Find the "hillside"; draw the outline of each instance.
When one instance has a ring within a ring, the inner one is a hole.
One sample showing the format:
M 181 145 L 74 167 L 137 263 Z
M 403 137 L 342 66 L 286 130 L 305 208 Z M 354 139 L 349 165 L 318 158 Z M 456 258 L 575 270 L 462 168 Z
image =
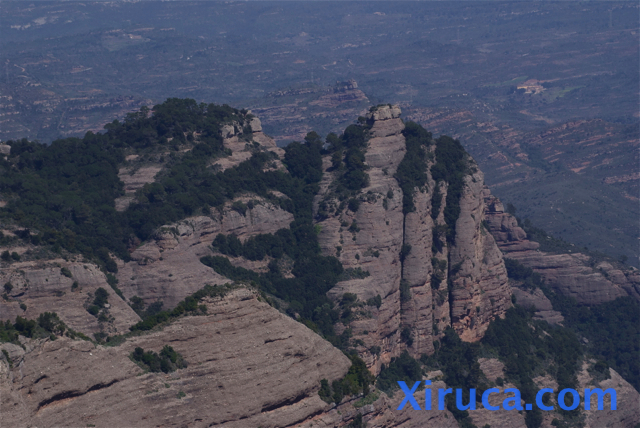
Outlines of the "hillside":
M 635 338 L 638 334 L 634 317 L 640 299 L 638 271 L 608 259 L 590 261 L 588 254 L 543 254 L 529 237 L 485 186 L 482 172 L 457 139 L 436 137 L 416 123 L 403 121 L 397 105 L 376 105 L 341 132 L 321 138 L 315 131 L 281 149 L 263 132 L 260 120 L 249 111 L 173 98 L 106 125 L 104 132 L 55 141 L 49 146 L 25 140 L 7 142 L 0 181 L 2 236 L 0 282 L 5 284 L 0 306 L 2 416 L 12 424 L 250 426 L 491 426 L 509 421 L 509 426 L 592 426 L 632 426 L 639 422 Z M 560 388 L 617 383 L 618 412 L 542 411 L 512 412 L 458 411 L 451 401 L 443 412 L 398 411 L 397 380 L 413 381 L 432 378 L 435 387 L 467 388 L 518 387 L 527 401 L 542 384 Z M 614 313 L 623 323 L 609 352 L 587 343 L 600 341 L 605 333 L 592 327 L 603 314 Z
M 174 96 L 251 108 L 260 117 L 266 132 L 281 144 L 303 139 L 308 131 L 340 133 L 371 104 L 388 101 L 402 107 L 407 118 L 421 124 L 436 136 L 443 134 L 461 140 L 479 165 L 495 195 L 518 206 L 520 216 L 575 245 L 623 258 L 638 268 L 638 150 L 639 146 L 637 96 L 639 88 L 638 5 L 632 2 L 591 2 L 577 7 L 572 3 L 481 2 L 449 3 L 445 2 L 375 3 L 364 7 L 359 3 L 237 3 L 43 2 L 39 3 L 3 2 L 0 6 L 0 59 L 4 65 L 0 78 L 0 140 L 27 138 L 43 142 L 102 130 L 103 124 Z

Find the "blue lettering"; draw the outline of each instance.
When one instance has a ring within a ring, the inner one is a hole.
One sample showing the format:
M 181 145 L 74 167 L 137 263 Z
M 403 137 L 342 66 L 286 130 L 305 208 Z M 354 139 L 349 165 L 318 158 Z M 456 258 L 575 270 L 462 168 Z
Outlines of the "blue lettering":
M 561 391 L 558 396 L 558 402 L 561 408 L 565 410 L 573 410 L 577 408 L 580 402 L 580 398 L 578 393 L 575 389 L 567 388 Z M 573 402 L 571 406 L 566 406 L 564 398 L 567 393 L 572 394 Z
M 445 390 L 443 389 L 439 389 L 438 392 L 438 397 L 439 401 L 438 408 L 440 410 L 444 410 L 445 408 L 445 396 L 450 393 L 452 393 L 452 390 L 453 389 L 449 388 Z
M 491 411 L 494 411 L 499 410 L 499 406 L 491 406 L 488 399 L 490 394 L 493 392 L 499 393 L 501 391 L 497 388 L 491 388 L 486 390 L 485 391 L 482 396 L 482 403 L 484 407 L 485 408 Z
M 414 387 L 410 390 L 404 381 L 398 381 L 399 386 L 405 394 L 405 398 L 404 399 L 399 406 L 397 410 L 402 410 L 407 402 L 409 402 L 414 410 L 421 410 L 413 395 L 419 386 L 421 382 L 419 381 L 415 382 Z
M 425 384 L 428 388 L 425 388 L 425 410 L 431 410 L 431 403 L 432 399 L 431 392 L 431 388 L 428 386 L 432 385 L 430 380 L 425 380 Z
M 541 390 L 536 394 L 536 405 L 542 410 L 546 411 L 550 411 L 554 409 L 554 407 L 552 406 L 546 406 L 543 402 L 543 397 L 545 393 L 553 393 L 553 389 L 549 388 L 545 388 Z
M 513 392 L 515 393 L 515 397 L 511 397 L 507 398 L 503 401 L 503 408 L 506 410 L 512 410 L 514 409 L 519 410 L 523 410 L 521 403 L 521 398 L 519 390 L 514 388 L 509 388 L 504 391 L 506 393 Z M 509 405 L 506 403 L 510 401 L 514 401 L 514 405 Z
M 464 406 L 462 402 L 463 394 L 461 389 L 456 389 L 456 405 L 457 409 L 462 411 L 468 409 L 472 410 L 476 410 L 476 390 L 472 388 L 470 391 L 470 400 L 468 405 Z
M 598 388 L 592 390 L 586 387 L 585 392 L 585 410 L 591 410 L 591 395 L 596 394 L 598 398 L 597 410 L 603 410 L 604 406 L 604 397 L 606 394 L 610 394 L 611 399 L 611 403 L 610 410 L 617 410 L 617 397 L 615 389 L 610 388 L 606 389 L 603 393 L 602 389 Z

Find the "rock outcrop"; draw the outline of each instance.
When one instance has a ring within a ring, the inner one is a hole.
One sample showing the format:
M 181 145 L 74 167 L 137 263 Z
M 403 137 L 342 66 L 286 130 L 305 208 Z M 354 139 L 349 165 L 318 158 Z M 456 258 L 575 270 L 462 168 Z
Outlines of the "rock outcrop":
M 535 313 L 534 318 L 546 321 L 551 324 L 561 324 L 564 318 L 560 312 L 553 310 L 551 301 L 544 295 L 543 291 L 538 288 L 531 290 L 522 289 L 515 286 L 511 288 L 513 295 L 516 299 L 517 304 L 527 307 L 531 307 L 535 309 Z
M 67 339 L 30 341 L 25 352 L 12 354 L 13 369 L 9 369 L 6 361 L 0 361 L 0 402 L 3 426 L 83 426 L 94 424 L 114 427 L 163 425 L 204 427 L 211 426 L 240 427 L 254 426 L 271 427 L 291 426 L 309 419 L 331 407 L 317 396 L 321 379 L 335 380 L 345 375 L 351 363 L 344 355 L 306 327 L 258 300 L 256 292 L 240 287 L 222 298 L 210 299 L 206 303 L 209 315 L 182 318 L 158 331 L 130 339 L 116 347 L 96 346 L 90 342 Z M 187 360 L 188 367 L 170 374 L 146 373 L 127 357 L 137 347 L 158 352 L 165 345 L 170 345 Z
M 610 263 L 602 262 L 594 266 L 589 256 L 578 252 L 567 254 L 559 254 L 547 253 L 539 250 L 539 243 L 527 240 L 527 234 L 517 224 L 515 217 L 505 212 L 503 204 L 485 188 L 484 192 L 486 209 L 486 217 L 490 232 L 494 236 L 499 247 L 507 257 L 515 260 L 539 273 L 549 285 L 566 296 L 574 297 L 578 303 L 590 305 L 601 303 L 625 296 L 630 296 L 640 301 L 640 271 L 632 267 L 624 271 L 614 267 Z
M 136 191 L 142 188 L 145 184 L 154 182 L 157 173 L 161 171 L 163 167 L 161 164 L 156 164 L 152 165 L 147 165 L 136 168 L 130 167 L 122 167 L 119 171 L 118 175 L 120 179 L 124 184 L 125 195 L 118 198 L 115 201 L 116 210 L 123 211 L 134 201 L 134 195 Z M 134 160 L 139 156 L 135 155 L 131 155 L 129 160 Z
M 248 123 L 240 124 L 226 125 L 222 127 L 221 131 L 224 147 L 230 152 L 229 156 L 217 159 L 213 163 L 214 167 L 222 171 L 235 166 L 247 160 L 257 151 L 268 151 L 276 154 L 280 157 L 283 155 L 284 151 L 276 145 L 274 140 L 262 132 L 262 126 L 260 121 L 257 117 L 253 117 Z M 275 168 L 283 167 L 279 160 L 275 160 Z M 245 133 L 246 125 L 250 127 L 251 133 Z
M 393 106 L 380 106 L 367 116 L 371 125 L 365 158 L 370 184 L 357 195 L 361 203 L 356 213 L 349 210 L 331 214 L 318 223 L 321 227 L 319 241 L 324 255 L 337 255 L 346 269 L 361 269 L 368 272 L 370 276 L 341 282 L 327 294 L 336 301 L 345 293 L 354 293 L 362 303 L 378 295 L 383 299 L 380 308 L 368 307 L 369 316 L 361 316 L 348 324 L 355 337 L 364 343 L 357 350 L 376 374 L 381 365 L 407 349 L 415 356 L 433 352 L 433 340 L 448 326 L 453 326 L 465 340 L 478 340 L 492 318 L 502 315 L 510 304 L 510 291 L 502 258 L 492 236 L 484 232 L 481 225 L 484 214 L 482 191 L 483 178 L 480 172 L 467 176 L 465 191 L 460 203 L 462 211 L 457 224 L 456 245 L 433 253 L 432 244 L 434 229 L 445 224 L 443 212 L 446 198 L 446 183 L 436 184 L 429 174 L 427 187 L 414 190 L 415 211 L 403 215 L 402 192 L 394 175 L 406 152 L 406 144 L 402 131 L 405 125 L 400 118 L 400 108 Z M 333 192 L 336 178 L 335 173 L 329 170 L 329 162 L 325 159 L 325 172 L 315 204 L 316 210 L 321 202 L 335 208 L 340 204 Z M 431 203 L 436 185 L 440 185 L 442 197 L 441 210 L 434 221 L 431 215 Z M 451 294 L 448 290 L 448 275 L 456 265 Z M 379 357 L 368 350 L 374 346 L 382 347 Z M 432 281 L 433 275 L 438 275 L 438 281 Z
M 109 347 L 63 337 L 56 340 L 20 338 L 20 345 L 5 343 L 0 346 L 0 409 L 7 426 L 103 425 L 107 426 L 344 427 L 359 418 L 370 427 L 457 427 L 457 422 L 449 410 L 437 410 L 437 394 L 432 394 L 432 411 L 396 410 L 404 394 L 390 397 L 376 389 L 370 397 L 347 396 L 338 404 L 323 402 L 318 393 L 322 378 L 331 382 L 344 377 L 352 363 L 345 355 L 313 331 L 265 303 L 262 293 L 237 283 L 225 295 L 203 299 L 203 315 L 179 317 L 149 332 L 130 337 L 123 343 Z M 492 320 L 503 315 L 511 305 L 512 292 L 520 304 L 536 308 L 536 317 L 557 324 L 564 320 L 540 290 L 527 290 L 509 283 L 501 251 L 537 271 L 558 290 L 588 305 L 630 295 L 640 299 L 640 275 L 635 270 L 621 271 L 606 261 L 590 267 L 583 254 L 558 255 L 542 253 L 484 186 L 484 176 L 468 158 L 456 225 L 445 223 L 448 183 L 434 180 L 430 171 L 436 159 L 435 145 L 425 146 L 427 183 L 414 189 L 412 212 L 403 212 L 403 194 L 395 175 L 407 151 L 399 107 L 388 105 L 372 109 L 367 117 L 366 171 L 370 182 L 355 195 L 357 209 L 336 194 L 336 174 L 327 155 L 323 160 L 324 175 L 313 205 L 316 215 L 322 206 L 333 207 L 315 219 L 321 253 L 339 258 L 348 276 L 326 294 L 338 304 L 346 293 L 354 293 L 359 301 L 352 314 L 335 324 L 337 334 L 350 329 L 352 345 L 374 374 L 406 350 L 414 357 L 434 353 L 434 342 L 451 326 L 464 341 L 480 341 Z M 118 285 L 127 301 L 137 295 L 147 304 L 162 301 L 166 310 L 204 286 L 233 282 L 200 262 L 202 256 L 217 254 L 211 245 L 218 234 L 235 235 L 240 241 L 290 227 L 295 217 L 280 207 L 278 199 L 287 197 L 276 191 L 266 198 L 246 193 L 216 209 L 158 228 L 152 238 L 131 251 L 131 261 L 118 261 Z M 33 319 L 44 311 L 55 311 L 70 328 L 88 334 L 122 334 L 141 319 L 114 291 L 97 265 L 67 259 L 7 263 L 0 270 L 0 283 L 12 283 L 6 299 L 0 301 L 1 319 L 23 316 Z M 221 133 L 228 156 L 216 159 L 210 166 L 218 170 L 230 169 L 261 150 L 276 154 L 265 168 L 280 169 L 283 151 L 263 132 L 259 119 L 247 117 L 246 122 L 223 125 Z M 170 374 L 145 372 L 129 357 L 136 347 L 158 352 L 168 344 L 183 356 L 189 366 Z M 154 180 L 161 166 L 147 166 L 120 171 L 127 195 L 117 202 L 123 210 L 138 190 Z M 475 425 L 526 427 L 524 413 L 502 410 L 494 412 L 479 408 L 469 414 Z M 638 402 L 638 393 L 612 369 L 610 379 L 595 381 L 584 366 L 579 384 L 617 388 L 624 406 Z M 640 418 L 637 411 L 616 412 L 586 412 L 587 426 L 594 427 L 613 422 L 632 427 Z M 86 311 L 99 287 L 108 290 L 107 320 L 94 317 Z M 481 357 L 480 366 L 490 383 L 505 377 L 502 362 Z M 264 272 L 271 258 L 252 262 L 241 257 L 228 257 L 233 265 Z M 325 98 L 335 103 L 358 88 L 350 82 Z M 426 374 L 433 381 L 432 390 L 446 387 L 440 371 Z M 540 386 L 558 387 L 548 375 L 533 379 Z M 454 238 L 444 236 L 455 225 Z M 494 406 L 504 397 L 492 397 Z M 516 386 L 506 382 L 500 390 Z
M 8 300 L 0 299 L 0 320 L 15 320 L 16 316 L 36 320 L 41 313 L 55 311 L 66 324 L 72 329 L 90 336 L 95 333 L 120 334 L 129 331 L 128 327 L 140 321 L 139 316 L 114 292 L 107 282 L 105 275 L 93 263 L 69 262 L 62 259 L 55 259 L 44 262 L 33 261 L 13 263 L 10 267 L 0 268 L 0 280 L 2 284 L 11 283 L 13 287 L 8 294 Z M 101 322 L 86 310 L 92 300 L 98 288 L 103 288 L 109 293 L 107 310 L 112 320 Z M 67 269 L 67 277 L 62 272 L 62 268 Z
M 252 206 L 242 213 L 232 208 L 233 202 L 228 202 L 221 212 L 212 209 L 209 216 L 192 217 L 171 225 L 167 225 L 159 229 L 152 240 L 145 243 L 131 253 L 132 262 L 126 263 L 120 262 L 118 271 L 119 286 L 128 299 L 134 296 L 142 298 L 146 304 L 161 300 L 166 308 L 172 308 L 181 300 L 208 284 L 222 284 L 230 281 L 198 261 L 201 257 L 212 254 L 210 246 L 217 234 L 235 234 L 242 241 L 257 234 L 273 233 L 282 228 L 288 228 L 294 216 L 262 198 L 248 195 L 235 199 L 235 201 L 245 203 L 253 200 Z

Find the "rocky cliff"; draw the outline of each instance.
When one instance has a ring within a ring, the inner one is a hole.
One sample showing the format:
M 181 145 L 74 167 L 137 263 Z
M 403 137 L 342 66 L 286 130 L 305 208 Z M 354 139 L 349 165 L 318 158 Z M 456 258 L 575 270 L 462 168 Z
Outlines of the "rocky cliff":
M 503 204 L 485 188 L 484 194 L 487 224 L 499 247 L 506 257 L 514 259 L 540 273 L 546 282 L 564 295 L 575 298 L 579 303 L 589 305 L 597 304 L 627 296 L 640 300 L 640 271 L 633 267 L 621 269 L 605 261 L 596 261 L 588 255 L 581 253 L 578 249 L 562 254 L 539 251 L 540 243 L 528 240 L 526 232 L 518 226 L 516 218 L 505 211 Z
M 429 173 L 427 187 L 414 189 L 415 210 L 404 215 L 403 210 L 403 194 L 394 175 L 406 152 L 403 122 L 398 107 L 382 106 L 368 115 L 370 127 L 365 160 L 370 183 L 357 194 L 360 205 L 356 212 L 346 210 L 329 216 L 318 223 L 321 227 L 319 241 L 324 254 L 337 256 L 346 269 L 364 269 L 370 276 L 342 281 L 328 293 L 336 302 L 346 293 L 354 293 L 362 303 L 379 295 L 383 301 L 379 308 L 369 307 L 370 315 L 362 315 L 345 326 L 352 329 L 354 337 L 363 342 L 357 349 L 374 371 L 407 348 L 415 356 L 433 352 L 433 340 L 448 326 L 454 327 L 465 340 L 478 340 L 493 317 L 500 316 L 510 305 L 510 295 L 504 263 L 492 236 L 484 231 L 481 224 L 484 217 L 484 201 L 482 195 L 483 176 L 479 171 L 466 176 L 464 190 L 460 203 L 461 212 L 457 221 L 455 245 L 433 251 L 433 237 L 439 227 L 445 226 L 446 183 L 436 183 Z M 336 177 L 325 158 L 325 172 L 316 201 L 336 207 L 341 204 L 334 193 Z M 435 186 L 441 186 L 440 212 L 432 219 L 432 202 Z M 375 345 L 382 349 L 379 357 L 368 350 Z M 433 159 L 434 146 L 428 149 Z
M 24 349 L 11 344 L 3 345 L 12 361 L 13 369 L 8 368 L 5 360 L 0 366 L 3 370 L 0 382 L 3 426 L 41 425 L 46 426 L 149 426 L 165 425 L 203 427 L 217 425 L 232 427 L 262 426 L 266 427 L 293 426 L 324 410 L 329 406 L 317 396 L 320 379 L 334 380 L 344 375 L 350 364 L 345 356 L 307 328 L 260 301 L 253 291 L 242 288 L 230 292 L 227 296 L 205 302 L 210 315 L 184 318 L 159 331 L 129 340 L 117 347 L 96 346 L 90 342 L 67 339 L 27 341 Z M 146 373 L 128 357 L 137 346 L 158 352 L 165 345 L 171 345 L 188 362 L 188 367 L 166 375 L 162 373 Z
M 201 207 L 192 215 L 157 228 L 147 241 L 131 240 L 127 260 L 116 259 L 115 279 L 100 265 L 64 251 L 47 253 L 14 237 L 17 230 L 3 230 L 17 258 L 0 260 L 0 283 L 11 284 L 0 304 L 1 319 L 32 318 L 54 310 L 69 328 L 98 340 L 77 340 L 67 337 L 30 339 L 20 336 L 18 342 L 0 344 L 0 402 L 4 422 L 9 426 L 44 425 L 287 427 L 343 427 L 361 420 L 371 427 L 459 426 L 450 411 L 396 411 L 403 394 L 391 397 L 374 387 L 371 395 L 352 394 L 327 404 L 318 395 L 323 378 L 331 383 L 345 377 L 353 364 L 345 354 L 322 338 L 317 325 L 295 312 L 284 298 L 277 298 L 250 280 L 233 281 L 200 261 L 203 256 L 226 257 L 232 266 L 266 274 L 277 268 L 287 280 L 295 276 L 291 258 L 268 255 L 254 260 L 225 253 L 212 244 L 219 234 L 237 237 L 239 242 L 294 227 L 298 220 L 286 194 L 271 189 L 268 193 L 237 192 L 215 208 Z M 385 105 L 372 109 L 362 123 L 365 130 L 364 169 L 369 179 L 364 187 L 346 197 L 337 191 L 340 178 L 332 155 L 318 155 L 323 174 L 313 201 L 313 224 L 320 249 L 325 256 L 335 256 L 345 268 L 337 284 L 326 293 L 339 315 L 334 326 L 337 335 L 347 332 L 347 348 L 354 349 L 375 376 L 405 351 L 415 358 L 434 353 L 434 344 L 450 326 L 466 342 L 480 341 L 492 320 L 503 316 L 512 305 L 512 292 L 520 303 L 535 307 L 539 318 L 558 324 L 564 320 L 540 290 L 511 289 L 501 251 L 540 272 L 556 289 L 585 303 L 597 303 L 625 295 L 639 296 L 638 271 L 622 271 L 605 262 L 591 267 L 583 254 L 543 254 L 484 185 L 484 176 L 466 154 L 454 225 L 446 209 L 455 186 L 431 173 L 440 160 L 435 139 L 420 146 L 426 160 L 424 184 L 411 189 L 413 209 L 406 209 L 406 188 L 399 186 L 398 169 L 410 154 L 399 107 Z M 270 156 L 263 169 L 289 175 L 283 151 L 262 131 L 260 121 L 243 113 L 245 121 L 226 123 L 220 130 L 224 153 L 205 165 L 213 171 L 230 171 L 257 153 Z M 101 339 L 125 333 L 142 318 L 132 309 L 138 296 L 146 306 L 160 301 L 169 310 L 206 285 L 231 284 L 225 293 L 198 301 L 200 315 L 177 315 L 149 331 L 138 330 L 110 343 Z M 162 152 L 145 156 L 129 155 L 118 173 L 126 194 L 114 202 L 121 212 L 138 199 L 146 185 L 161 180 L 167 169 Z M 135 363 L 131 353 L 138 347 L 158 353 L 166 344 L 182 355 L 188 366 L 171 373 L 147 372 Z M 476 410 L 470 418 L 477 425 L 526 427 L 524 415 L 516 412 Z M 625 404 L 637 401 L 637 392 L 613 370 L 610 379 L 594 380 L 585 367 L 580 374 L 580 384 L 618 385 Z M 611 421 L 623 427 L 639 421 L 640 415 L 627 408 L 618 414 L 587 413 L 589 427 Z M 504 373 L 504 365 L 496 359 L 479 359 L 486 380 L 493 385 Z M 98 316 L 88 311 L 102 288 L 108 292 L 108 300 Z M 422 374 L 434 381 L 433 388 L 447 388 L 442 370 Z M 348 311 L 343 306 L 348 299 L 353 304 Z M 356 89 L 349 87 L 330 96 Z

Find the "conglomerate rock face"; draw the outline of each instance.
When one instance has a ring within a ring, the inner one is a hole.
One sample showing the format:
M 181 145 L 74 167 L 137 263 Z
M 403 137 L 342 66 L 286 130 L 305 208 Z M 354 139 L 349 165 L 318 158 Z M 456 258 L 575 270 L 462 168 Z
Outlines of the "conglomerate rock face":
M 29 319 L 37 319 L 40 314 L 46 312 L 56 312 L 66 325 L 74 330 L 90 336 L 101 331 L 108 334 L 121 334 L 129 331 L 128 327 L 141 320 L 132 308 L 117 295 L 108 284 L 104 273 L 93 263 L 69 262 L 62 259 L 55 259 L 46 261 L 30 261 L 13 263 L 10 267 L 0 268 L 0 284 L 10 283 L 13 287 L 8 294 L 9 300 L 0 299 L 0 320 L 15 320 L 17 316 Z M 111 319 L 102 323 L 86 310 L 100 287 L 108 292 L 106 309 Z M 62 268 L 67 269 L 67 276 L 62 273 Z
M 370 184 L 359 192 L 360 206 L 356 212 L 346 210 L 320 221 L 319 241 L 324 255 L 336 255 L 346 269 L 364 269 L 370 276 L 342 281 L 327 294 L 337 302 L 346 292 L 356 294 L 362 303 L 378 295 L 383 299 L 380 308 L 368 307 L 371 316 L 360 317 L 349 323 L 353 336 L 364 343 L 357 349 L 374 372 L 406 349 L 415 356 L 433 352 L 433 340 L 448 326 L 454 327 L 465 340 L 479 340 L 492 319 L 503 314 L 510 305 L 510 289 L 501 255 L 492 236 L 483 229 L 481 223 L 484 218 L 483 179 L 480 171 L 466 177 L 465 190 L 460 202 L 461 213 L 456 225 L 456 241 L 450 249 L 445 243 L 442 249 L 434 253 L 432 243 L 435 228 L 445 226 L 444 213 L 447 183 L 435 183 L 429 172 L 427 187 L 415 190 L 414 197 L 415 210 L 404 215 L 402 204 L 402 192 L 394 175 L 406 152 L 405 138 L 402 133 L 405 125 L 399 117 L 400 109 L 394 106 L 382 106 L 367 116 L 371 124 L 365 157 Z M 329 168 L 329 162 L 325 159 L 325 172 L 316 201 L 332 199 L 332 183 L 336 178 Z M 440 211 L 434 220 L 431 214 L 435 186 L 439 186 L 442 199 Z M 404 329 L 410 329 L 411 343 L 401 336 Z M 449 287 L 448 275 L 454 265 L 457 269 Z M 368 350 L 376 345 L 382 349 L 378 356 Z M 412 249 L 401 259 L 402 248 Z M 433 275 L 438 275 L 438 281 L 432 281 Z
M 484 193 L 486 209 L 486 217 L 490 232 L 494 236 L 499 247 L 504 253 L 507 258 L 514 259 L 539 273 L 549 285 L 563 294 L 575 298 L 578 303 L 589 305 L 599 304 L 621 297 L 630 296 L 640 301 L 640 271 L 632 267 L 623 271 L 616 268 L 607 262 L 601 262 L 592 267 L 590 256 L 577 252 L 570 254 L 555 254 L 544 252 L 538 249 L 540 245 L 536 242 L 529 241 L 523 229 L 518 226 L 515 217 L 505 211 L 502 203 L 485 188 Z
M 97 346 L 89 342 L 68 339 L 29 341 L 26 352 L 11 352 L 13 369 L 9 369 L 5 360 L 1 362 L 0 385 L 3 426 L 85 426 L 89 424 L 114 427 L 171 425 L 204 427 L 214 425 L 230 427 L 261 426 L 265 427 L 288 426 L 300 423 L 330 407 L 317 394 L 321 379 L 336 380 L 345 375 L 351 363 L 344 355 L 306 327 L 258 300 L 256 292 L 241 288 L 229 292 L 226 297 L 207 300 L 208 315 L 184 317 L 160 330 L 143 336 L 132 338 L 119 346 L 109 347 Z M 146 373 L 128 357 L 136 347 L 158 352 L 166 345 L 171 345 L 187 362 L 189 367 L 170 373 Z M 4 344 L 11 350 L 16 345 Z
M 452 324 L 462 339 L 470 341 L 479 340 L 493 318 L 504 313 L 511 306 L 510 297 L 511 292 L 508 284 L 507 275 L 502 256 L 491 234 L 486 231 L 483 225 L 485 205 L 482 196 L 484 178 L 482 172 L 478 171 L 465 177 L 465 187 L 460 202 L 461 212 L 456 225 L 455 244 L 449 249 L 449 265 L 459 267 L 458 273 L 452 278 L 451 306 Z
M 311 330 L 263 302 L 255 290 L 241 286 L 221 297 L 204 299 L 208 315 L 182 317 L 162 327 L 111 348 L 68 338 L 31 340 L 20 337 L 21 346 L 6 342 L 0 349 L 0 397 L 2 426 L 126 426 L 325 427 L 346 426 L 361 414 L 368 427 L 457 427 L 457 422 L 448 410 L 418 411 L 406 406 L 398 412 L 403 393 L 391 398 L 381 392 L 370 404 L 358 404 L 362 397 L 346 397 L 338 404 L 326 404 L 318 395 L 321 380 L 336 381 L 348 372 L 350 360 Z M 485 187 L 482 173 L 469 160 L 453 241 L 444 240 L 447 182 L 436 182 L 428 171 L 435 161 L 435 146 L 428 146 L 427 185 L 414 191 L 415 211 L 403 213 L 403 194 L 394 176 L 407 151 L 399 107 L 382 105 L 368 115 L 370 126 L 365 157 L 370 184 L 359 192 L 360 208 L 355 212 L 347 210 L 318 221 L 318 238 L 323 254 L 337 256 L 347 271 L 368 272 L 340 282 L 327 294 L 337 303 L 345 293 L 354 293 L 362 303 L 380 296 L 380 305 L 366 303 L 366 313 L 335 327 L 338 332 L 351 328 L 356 349 L 374 374 L 405 350 L 415 357 L 434 352 L 433 342 L 452 326 L 464 341 L 480 340 L 492 319 L 502 316 L 511 305 L 512 291 L 521 303 L 537 308 L 537 316 L 555 324 L 563 321 L 540 290 L 510 289 L 501 252 L 537 270 L 557 289 L 589 305 L 628 295 L 640 297 L 640 276 L 637 270 L 622 271 L 605 262 L 591 268 L 582 254 L 560 255 L 542 253 Z M 245 193 L 221 208 L 159 228 L 153 237 L 131 252 L 131 262 L 118 261 L 118 285 L 127 300 L 138 295 L 148 304 L 161 300 L 167 310 L 205 285 L 232 282 L 199 262 L 201 256 L 213 254 L 211 245 L 217 234 L 235 235 L 243 242 L 251 237 L 289 227 L 294 217 L 271 200 Z M 13 284 L 7 300 L 0 300 L 2 319 L 22 316 L 31 319 L 46 311 L 55 311 L 68 326 L 89 336 L 95 333 L 122 334 L 141 319 L 110 287 L 105 276 L 95 264 L 59 259 L 34 262 L 17 262 L 0 269 L 0 282 Z M 249 123 L 223 127 L 224 146 L 232 152 L 211 165 L 222 171 L 248 159 L 257 149 L 283 155 L 272 139 L 262 133 L 260 121 L 254 118 Z M 146 373 L 129 358 L 135 348 L 158 352 L 168 344 L 183 356 L 189 366 L 172 373 Z M 595 382 L 584 367 L 579 377 L 580 384 L 617 388 L 621 403 L 638 403 L 638 393 L 612 369 L 610 379 Z M 481 409 L 470 413 L 475 425 L 526 427 L 523 414 L 511 411 L 492 412 Z M 121 203 L 123 210 L 133 199 L 136 190 L 155 179 L 159 167 L 152 166 L 120 172 L 128 192 Z M 586 412 L 587 427 L 598 427 L 614 421 L 621 426 L 634 426 L 640 419 L 637 411 Z M 320 201 L 331 199 L 335 177 L 329 157 L 323 158 L 324 175 L 313 208 L 317 212 Z M 108 291 L 108 322 L 100 321 L 86 311 L 99 287 Z M 480 359 L 480 365 L 489 381 L 504 376 L 504 365 L 495 359 Z M 268 262 L 229 257 L 232 265 L 262 271 Z M 447 386 L 432 372 L 433 390 Z M 535 381 L 541 388 L 555 381 L 540 376 Z M 434 196 L 440 194 L 440 211 L 433 213 Z M 281 160 L 274 160 L 267 168 L 283 168 Z M 434 245 L 434 237 L 441 237 L 441 245 Z M 551 415 L 545 415 L 546 426 L 551 424 Z M 242 134 L 250 125 L 251 136 Z M 415 393 L 420 403 L 423 392 Z M 234 202 L 247 207 L 239 210 Z
M 278 229 L 287 228 L 293 220 L 293 215 L 263 198 L 247 196 L 234 199 L 244 203 L 251 200 L 255 203 L 243 213 L 233 210 L 231 202 L 227 203 L 221 213 L 213 208 L 209 216 L 192 217 L 171 225 L 160 228 L 152 239 L 131 253 L 132 262 L 120 264 L 118 274 L 120 287 L 128 299 L 136 295 L 148 303 L 161 300 L 166 308 L 172 308 L 181 300 L 208 284 L 222 284 L 230 281 L 201 263 L 198 259 L 212 253 L 209 247 L 218 234 L 234 234 L 243 242 L 250 237 L 258 234 L 275 233 Z

